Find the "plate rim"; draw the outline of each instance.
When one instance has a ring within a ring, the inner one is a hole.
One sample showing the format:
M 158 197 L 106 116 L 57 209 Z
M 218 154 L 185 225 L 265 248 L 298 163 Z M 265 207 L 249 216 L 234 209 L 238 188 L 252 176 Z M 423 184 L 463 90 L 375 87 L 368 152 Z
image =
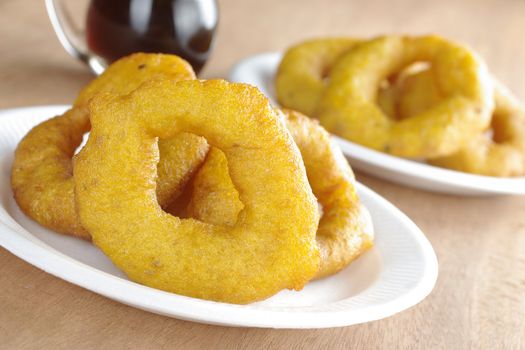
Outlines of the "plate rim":
M 357 183 L 357 189 L 360 195 L 376 202 L 407 226 L 403 234 L 413 239 L 421 250 L 425 269 L 416 287 L 385 303 L 350 312 L 346 310 L 330 311 L 279 310 L 209 301 L 175 294 L 148 287 L 113 275 L 81 262 L 53 248 L 33 235 L 16 221 L 6 209 L 5 199 L 0 207 L 0 245 L 16 256 L 36 267 L 56 277 L 116 301 L 144 310 L 167 316 L 189 321 L 228 326 L 268 328 L 303 329 L 340 327 L 368 322 L 388 317 L 414 306 L 428 296 L 433 289 L 438 277 L 438 263 L 436 255 L 430 243 L 424 234 L 410 218 L 386 199 L 364 185 Z M 48 105 L 32 107 L 21 107 L 0 111 L 0 117 L 7 114 L 25 112 L 35 112 L 42 109 L 63 110 L 67 105 Z
M 461 189 L 456 191 L 452 190 L 445 191 L 445 193 L 466 195 L 460 190 L 474 191 L 479 195 L 525 195 L 525 176 L 501 178 L 468 173 L 443 168 L 383 153 L 366 147 L 332 134 L 333 139 L 340 145 L 344 154 L 350 158 L 372 165 L 377 168 L 385 169 L 401 175 L 405 175 L 432 182 L 437 185 L 453 186 Z M 269 51 L 256 54 L 243 58 L 235 63 L 229 73 L 229 79 L 233 81 L 242 82 L 242 71 L 248 66 L 258 60 L 279 60 L 283 53 L 278 51 Z M 358 165 L 354 166 L 366 173 L 376 176 L 378 175 Z M 431 190 L 425 187 L 428 191 L 441 192 L 437 189 Z M 268 97 L 277 104 L 274 96 Z M 398 181 L 387 179 L 387 181 L 401 183 Z

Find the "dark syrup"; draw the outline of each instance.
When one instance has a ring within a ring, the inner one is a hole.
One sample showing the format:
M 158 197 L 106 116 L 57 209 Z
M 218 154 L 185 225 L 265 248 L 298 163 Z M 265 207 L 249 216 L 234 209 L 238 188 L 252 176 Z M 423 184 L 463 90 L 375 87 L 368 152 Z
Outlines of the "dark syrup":
M 196 72 L 199 72 L 209 57 L 213 46 L 213 41 L 218 21 L 218 12 L 215 0 L 92 0 L 89 7 L 87 19 L 87 42 L 90 49 L 110 63 L 134 52 L 158 52 L 175 54 L 184 58 L 192 65 Z

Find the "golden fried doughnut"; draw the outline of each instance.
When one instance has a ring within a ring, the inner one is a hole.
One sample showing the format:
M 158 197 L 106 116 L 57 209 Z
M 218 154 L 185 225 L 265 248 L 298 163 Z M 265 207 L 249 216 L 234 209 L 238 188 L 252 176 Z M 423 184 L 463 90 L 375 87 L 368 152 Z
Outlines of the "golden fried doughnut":
M 188 296 L 233 303 L 247 303 L 267 298 L 284 288 L 300 289 L 318 272 L 319 254 L 315 241 L 315 233 L 319 219 L 316 200 L 311 191 L 299 151 L 286 127 L 265 97 L 254 87 L 217 80 L 207 81 L 192 80 L 179 82 L 159 81 L 144 85 L 127 96 L 95 96 L 90 105 L 92 131 L 87 143 L 74 161 L 76 204 L 82 224 L 92 235 L 93 241 L 130 279 L 148 286 Z M 209 224 L 193 219 L 182 219 L 166 213 L 158 205 L 155 194 L 156 164 L 159 158 L 156 138 L 170 138 L 181 132 L 188 132 L 205 137 L 210 144 L 225 153 L 232 181 L 244 206 L 234 226 Z
M 354 47 L 360 41 L 356 39 L 346 38 L 327 38 L 306 41 L 290 48 L 286 51 L 279 65 L 275 79 L 276 97 L 281 106 L 296 110 L 310 116 L 314 113 L 320 97 L 326 85 L 327 78 L 332 67 L 336 61 L 341 55 Z
M 88 110 L 85 106 L 88 100 L 99 92 L 128 93 L 150 79 L 158 79 L 163 78 L 176 80 L 191 79 L 195 77 L 190 65 L 176 56 L 153 54 L 135 54 L 115 62 L 100 76 L 83 89 L 76 101 L 74 107 L 64 114 L 46 121 L 33 128 L 22 140 L 16 149 L 11 180 L 15 199 L 23 212 L 42 225 L 55 231 L 80 237 L 86 239 L 90 239 L 89 233 L 81 226 L 75 213 L 71 158 L 82 140 L 83 135 L 90 129 Z M 190 175 L 201 163 L 208 149 L 205 139 L 189 134 L 183 134 L 172 140 L 165 140 L 166 144 L 161 146 L 163 157 L 158 167 L 159 171 L 158 192 L 160 202 L 165 205 L 175 198 Z
M 400 156 L 412 158 L 427 158 L 447 155 L 456 151 L 466 143 L 469 135 L 480 132 L 488 126 L 493 105 L 491 80 L 483 63 L 468 49 L 435 36 L 413 37 L 388 36 L 375 39 L 361 44 L 343 55 L 332 69 L 328 85 L 321 99 L 315 115 L 328 130 L 348 139 L 371 148 Z M 418 115 L 400 121 L 389 118 L 377 105 L 376 98 L 379 84 L 391 75 L 397 74 L 414 62 L 430 62 L 435 73 L 436 83 L 444 97 L 440 102 Z
M 360 204 L 354 185 L 354 175 L 338 146 L 331 143 L 330 136 L 317 122 L 291 110 L 283 110 L 286 117 L 286 124 L 294 139 L 302 155 L 310 185 L 322 209 L 322 214 L 316 236 L 316 240 L 321 253 L 321 266 L 315 278 L 321 278 L 338 272 L 373 245 L 373 229 L 368 211 Z M 242 209 L 242 204 L 238 199 L 238 194 L 230 179 L 226 159 L 223 153 L 212 147 L 203 165 L 196 174 L 191 202 L 188 211 L 188 215 L 208 223 L 233 225 L 237 220 L 238 214 Z

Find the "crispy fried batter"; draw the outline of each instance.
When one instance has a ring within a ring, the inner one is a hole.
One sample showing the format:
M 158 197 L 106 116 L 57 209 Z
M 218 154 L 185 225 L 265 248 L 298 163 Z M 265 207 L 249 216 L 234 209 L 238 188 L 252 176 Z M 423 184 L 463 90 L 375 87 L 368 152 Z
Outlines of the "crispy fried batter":
M 284 288 L 299 289 L 318 272 L 319 254 L 315 241 L 315 233 L 319 217 L 316 202 L 309 185 L 300 153 L 286 128 L 265 97 L 254 87 L 222 81 L 192 81 L 177 82 L 157 81 L 143 86 L 126 97 L 96 96 L 90 105 L 92 128 L 89 140 L 74 162 L 76 201 L 81 222 L 93 236 L 93 241 L 133 280 L 152 287 L 192 297 L 235 303 L 247 303 L 267 298 Z M 180 219 L 162 211 L 155 198 L 155 165 L 158 159 L 156 137 L 169 138 L 181 132 L 188 132 L 204 136 L 212 146 L 219 148 L 226 156 L 232 181 L 244 206 L 234 226 L 208 224 L 194 219 Z

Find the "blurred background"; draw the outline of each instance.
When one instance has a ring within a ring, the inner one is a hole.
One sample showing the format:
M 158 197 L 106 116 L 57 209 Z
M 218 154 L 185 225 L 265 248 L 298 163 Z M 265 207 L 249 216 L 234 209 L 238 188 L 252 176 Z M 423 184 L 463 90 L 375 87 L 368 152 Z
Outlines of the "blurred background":
M 279 51 L 300 40 L 315 37 L 339 35 L 366 37 L 388 33 L 408 33 L 413 34 L 436 33 L 469 45 L 482 55 L 493 73 L 510 87 L 521 100 L 525 99 L 525 85 L 521 81 L 525 73 L 525 44 L 523 38 L 525 31 L 525 1 L 519 0 L 399 0 L 395 1 L 377 0 L 290 0 L 284 1 L 234 0 L 219 0 L 220 18 L 214 50 L 201 75 L 205 78 L 226 77 L 232 65 L 237 61 L 250 55 L 265 51 Z M 83 85 L 93 77 L 87 68 L 79 62 L 69 57 L 56 38 L 47 15 L 43 1 L 25 0 L 1 0 L 0 5 L 0 29 L 2 33 L 0 53 L 3 57 L 4 68 L 0 73 L 1 80 L 10 84 L 0 84 L 0 108 L 53 103 L 69 103 Z M 84 21 L 88 0 L 66 1 L 75 22 Z M 77 77 L 77 89 L 72 89 L 71 76 Z M 31 94 L 25 93 L 28 81 L 31 81 Z

